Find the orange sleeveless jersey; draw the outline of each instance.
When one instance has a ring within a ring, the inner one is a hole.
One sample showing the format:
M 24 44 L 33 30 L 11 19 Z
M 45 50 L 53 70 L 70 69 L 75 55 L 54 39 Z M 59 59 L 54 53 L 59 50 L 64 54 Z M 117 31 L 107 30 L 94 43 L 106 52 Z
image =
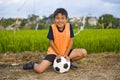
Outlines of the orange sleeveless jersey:
M 64 55 L 69 45 L 70 37 L 70 25 L 71 24 L 67 23 L 66 22 L 65 27 L 63 32 L 59 32 L 56 25 L 54 23 L 52 26 L 53 33 L 54 39 L 54 41 L 53 41 L 58 50 L 60 51 L 61 55 Z M 49 47 L 48 50 L 47 54 L 48 53 L 49 54 L 53 54 L 57 55 L 57 53 L 51 48 L 53 47 Z

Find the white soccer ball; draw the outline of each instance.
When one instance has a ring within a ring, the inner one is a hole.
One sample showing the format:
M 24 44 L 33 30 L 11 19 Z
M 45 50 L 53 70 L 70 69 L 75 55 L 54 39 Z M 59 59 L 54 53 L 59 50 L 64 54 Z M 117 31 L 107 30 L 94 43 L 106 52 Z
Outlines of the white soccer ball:
M 63 73 L 69 71 L 70 67 L 70 61 L 67 61 L 64 57 L 60 57 L 60 59 L 55 59 L 53 65 L 54 70 L 59 73 Z

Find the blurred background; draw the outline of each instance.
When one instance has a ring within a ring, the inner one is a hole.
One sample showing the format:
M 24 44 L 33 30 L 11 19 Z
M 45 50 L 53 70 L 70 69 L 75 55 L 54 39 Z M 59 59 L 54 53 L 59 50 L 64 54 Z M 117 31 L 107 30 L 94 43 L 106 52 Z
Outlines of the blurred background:
M 68 11 L 69 17 L 69 21 L 72 25 L 74 30 L 75 35 L 73 48 L 86 48 L 89 53 L 100 52 L 120 52 L 120 36 L 118 35 L 120 31 L 120 0 L 90 0 L 92 1 L 86 0 L 50 0 L 52 1 L 46 0 L 0 0 L 0 37 L 1 35 L 0 42 L 0 52 L 5 52 L 9 51 L 13 52 L 32 51 L 37 51 L 46 52 L 48 47 L 49 47 L 48 39 L 46 38 L 48 31 L 49 27 L 53 22 L 53 12 L 58 8 L 64 8 Z
M 47 28 L 47 25 L 52 23 L 52 19 L 53 13 L 57 8 L 64 8 L 68 11 L 69 15 L 69 19 L 72 25 L 73 23 L 74 27 L 74 28 L 82 25 L 83 16 L 84 16 L 88 17 L 86 19 L 85 28 L 120 28 L 120 7 L 120 1 L 118 0 L 91 0 L 93 1 L 85 0 L 69 0 L 50 0 L 52 1 L 46 0 L 0 0 L 0 29 L 10 30 L 15 28 L 20 29 L 43 29 Z

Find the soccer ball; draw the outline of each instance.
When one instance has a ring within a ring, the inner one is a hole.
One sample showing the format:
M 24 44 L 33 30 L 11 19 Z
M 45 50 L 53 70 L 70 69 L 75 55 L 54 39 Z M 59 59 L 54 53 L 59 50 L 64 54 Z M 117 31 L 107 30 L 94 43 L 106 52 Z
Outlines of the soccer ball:
M 60 57 L 60 59 L 55 59 L 53 65 L 54 70 L 59 73 L 63 73 L 68 71 L 70 68 L 70 61 L 67 61 L 64 57 Z

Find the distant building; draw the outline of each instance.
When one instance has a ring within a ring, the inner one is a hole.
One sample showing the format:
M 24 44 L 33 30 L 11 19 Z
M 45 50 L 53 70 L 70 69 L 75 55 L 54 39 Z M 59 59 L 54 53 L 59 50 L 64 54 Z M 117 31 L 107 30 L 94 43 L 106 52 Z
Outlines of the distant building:
M 82 25 L 82 23 L 83 17 L 73 17 L 75 18 L 71 18 L 70 21 L 70 22 L 75 24 L 75 27 L 77 27 L 81 25 Z
M 72 23 L 77 22 L 82 22 L 82 18 L 80 17 L 73 17 L 75 18 L 71 18 L 70 21 L 70 22 L 74 22 Z
M 97 18 L 93 17 L 91 18 L 89 18 L 88 21 L 89 25 L 92 26 L 96 26 L 98 21 Z
M 6 30 L 15 30 L 13 29 L 18 30 L 19 30 L 21 22 L 22 21 L 18 20 L 17 21 L 10 25 L 6 27 Z
M 6 29 L 7 30 L 13 30 L 15 29 L 11 26 L 7 26 Z

